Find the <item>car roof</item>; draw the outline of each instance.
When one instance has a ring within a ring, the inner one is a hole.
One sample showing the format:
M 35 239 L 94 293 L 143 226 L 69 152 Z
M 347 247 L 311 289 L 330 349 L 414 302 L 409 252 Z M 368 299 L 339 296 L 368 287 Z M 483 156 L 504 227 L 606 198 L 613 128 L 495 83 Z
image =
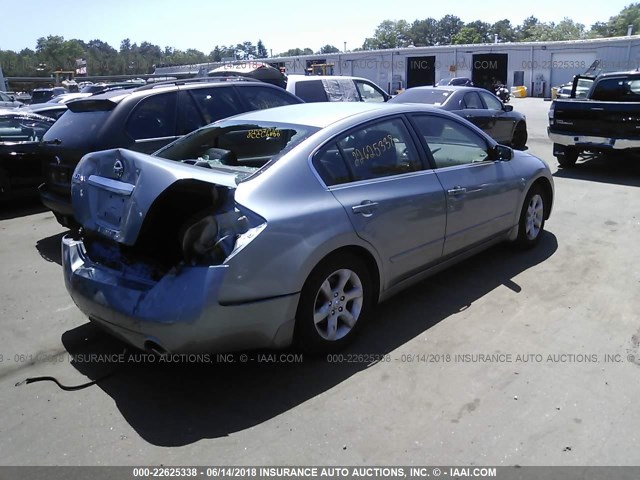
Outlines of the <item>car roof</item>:
M 482 91 L 489 92 L 486 89 L 478 87 L 466 86 L 461 86 L 446 85 L 442 86 L 421 86 L 413 87 L 406 90 L 422 90 L 453 91 Z
M 258 85 L 262 87 L 266 85 L 266 88 L 275 88 L 283 91 L 283 89 L 259 80 L 251 81 L 244 79 L 232 79 L 212 78 L 192 82 L 181 80 L 177 80 L 167 84 L 150 84 L 131 89 L 118 89 L 110 90 L 92 95 L 83 99 L 76 100 L 76 102 L 102 100 L 108 100 L 117 103 L 127 98 L 141 98 L 156 93 L 168 92 L 183 89 L 209 88 L 213 86 L 243 86 L 248 85 L 253 86 Z
M 283 122 L 300 125 L 305 125 L 320 128 L 325 128 L 333 124 L 350 117 L 382 111 L 390 114 L 426 110 L 441 113 L 443 111 L 426 105 L 418 104 L 397 104 L 357 102 L 317 102 L 292 105 L 248 112 L 231 117 L 234 123 L 245 122 Z
M 365 78 L 352 76 L 326 75 L 310 75 L 292 74 L 287 76 L 288 80 L 293 80 L 297 82 L 304 81 L 320 80 L 324 79 L 333 80 L 341 79 L 362 80 L 371 82 L 372 81 Z

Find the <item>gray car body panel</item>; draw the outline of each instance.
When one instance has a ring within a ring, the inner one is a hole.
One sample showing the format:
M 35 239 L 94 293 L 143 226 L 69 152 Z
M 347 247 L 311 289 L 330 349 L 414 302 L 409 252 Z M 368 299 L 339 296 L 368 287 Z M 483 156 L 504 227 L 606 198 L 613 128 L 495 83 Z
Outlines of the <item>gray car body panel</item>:
M 504 187 L 499 181 L 482 194 L 491 201 L 474 209 L 460 198 L 454 202 L 446 195 L 441 178 L 453 174 L 428 168 L 417 172 L 327 187 L 312 166 L 313 155 L 324 145 L 351 128 L 387 117 L 403 117 L 410 113 L 422 113 L 453 118 L 482 135 L 490 148 L 497 144 L 469 122 L 441 110 L 417 105 L 375 105 L 363 103 L 329 103 L 286 107 L 247 113 L 219 122 L 225 125 L 252 124 L 286 118 L 287 123 L 314 126 L 320 128 L 267 168 L 235 186 L 235 174 L 216 173 L 211 170 L 124 150 L 101 151 L 84 157 L 74 175 L 73 200 L 76 216 L 86 227 L 120 243 L 134 244 L 145 216 L 155 199 L 176 181 L 190 179 L 231 188 L 237 209 L 251 212 L 265 221 L 259 234 L 222 264 L 209 267 L 185 266 L 154 282 L 96 264 L 87 256 L 82 241 L 68 237 L 63 240 L 63 263 L 67 288 L 82 312 L 120 337 L 141 348 L 153 344 L 169 351 L 223 351 L 243 348 L 287 346 L 292 340 L 299 296 L 307 277 L 324 258 L 343 248 L 356 249 L 374 262 L 379 275 L 378 299 L 383 300 L 411 284 L 498 241 L 514 237 L 526 193 L 533 183 L 543 177 L 553 189 L 553 179 L 545 163 L 523 152 L 514 152 L 512 160 L 498 160 L 468 167 L 478 170 L 491 168 L 508 172 L 508 196 L 499 196 Z M 120 189 L 126 197 L 122 228 L 105 228 L 96 218 L 96 194 L 92 189 L 111 192 Z M 492 229 L 475 237 L 458 232 L 452 236 L 464 240 L 450 250 L 445 219 L 454 209 L 463 216 L 459 223 L 472 225 L 479 215 L 500 220 Z M 371 223 L 351 211 L 350 206 L 363 200 L 377 201 L 380 206 Z M 114 163 L 120 160 L 124 171 L 116 181 Z M 406 201 L 393 205 L 406 189 Z M 500 201 L 509 201 L 508 208 L 495 208 Z

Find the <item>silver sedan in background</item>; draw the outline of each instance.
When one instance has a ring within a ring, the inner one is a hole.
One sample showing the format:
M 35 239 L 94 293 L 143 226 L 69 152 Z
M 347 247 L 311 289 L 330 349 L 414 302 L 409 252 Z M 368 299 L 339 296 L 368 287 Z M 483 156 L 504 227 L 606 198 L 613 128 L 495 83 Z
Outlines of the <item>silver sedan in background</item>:
M 220 351 L 265 347 L 282 348 L 295 342 L 310 351 L 332 351 L 343 347 L 365 323 L 374 305 L 431 274 L 497 242 L 510 241 L 527 248 L 537 244 L 551 210 L 555 189 L 548 166 L 540 159 L 498 144 L 468 121 L 445 111 L 420 105 L 387 105 L 363 103 L 319 103 L 297 105 L 247 113 L 208 125 L 150 155 L 119 149 L 86 154 L 73 174 L 72 197 L 76 218 L 84 227 L 63 240 L 64 279 L 70 295 L 88 318 L 137 348 L 158 353 Z

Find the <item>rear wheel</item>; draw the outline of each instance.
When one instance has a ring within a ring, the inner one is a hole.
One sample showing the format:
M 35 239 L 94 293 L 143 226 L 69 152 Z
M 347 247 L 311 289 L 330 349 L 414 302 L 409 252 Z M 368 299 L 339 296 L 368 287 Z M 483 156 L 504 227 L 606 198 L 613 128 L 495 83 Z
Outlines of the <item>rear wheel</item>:
M 562 155 L 557 155 L 556 157 L 560 166 L 564 168 L 569 168 L 575 165 L 578 159 L 578 151 L 574 148 L 568 147 L 564 147 Z
M 528 137 L 526 126 L 523 122 L 519 122 L 515 127 L 512 139 L 512 147 L 515 149 L 522 150 L 525 148 Z
M 348 254 L 338 254 L 324 261 L 315 268 L 305 283 L 300 298 L 296 319 L 296 341 L 305 350 L 313 352 L 330 352 L 339 350 L 351 341 L 368 316 L 373 296 L 370 273 L 365 263 L 358 257 Z
M 543 192 L 539 186 L 535 185 L 528 192 L 523 205 L 519 221 L 518 236 L 516 240 L 516 246 L 523 248 L 530 248 L 536 245 L 539 241 L 544 229 L 545 219 L 545 202 L 547 201 Z

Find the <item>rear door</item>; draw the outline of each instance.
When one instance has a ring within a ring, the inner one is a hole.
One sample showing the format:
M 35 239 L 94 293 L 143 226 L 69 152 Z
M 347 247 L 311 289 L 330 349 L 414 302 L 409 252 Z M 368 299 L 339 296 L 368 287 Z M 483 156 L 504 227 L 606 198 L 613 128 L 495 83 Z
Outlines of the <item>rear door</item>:
M 443 254 L 446 256 L 481 243 L 498 234 L 504 232 L 513 226 L 519 199 L 520 183 L 509 161 L 492 161 L 487 141 L 466 125 L 453 119 L 440 116 L 424 114 L 413 114 L 411 118 L 418 132 L 432 156 L 436 174 L 446 194 L 447 213 L 446 234 Z
M 125 123 L 125 132 L 133 141 L 132 150 L 150 154 L 178 138 L 177 127 L 177 92 L 166 92 L 168 93 L 157 94 L 144 98 L 133 108 Z
M 337 200 L 342 204 L 357 234 L 375 248 L 383 262 L 387 281 L 386 288 L 441 258 L 446 220 L 445 199 L 443 190 L 433 170 L 425 168 L 415 143 L 402 117 L 393 117 L 362 125 L 340 136 L 317 153 L 314 158 L 314 167 Z

